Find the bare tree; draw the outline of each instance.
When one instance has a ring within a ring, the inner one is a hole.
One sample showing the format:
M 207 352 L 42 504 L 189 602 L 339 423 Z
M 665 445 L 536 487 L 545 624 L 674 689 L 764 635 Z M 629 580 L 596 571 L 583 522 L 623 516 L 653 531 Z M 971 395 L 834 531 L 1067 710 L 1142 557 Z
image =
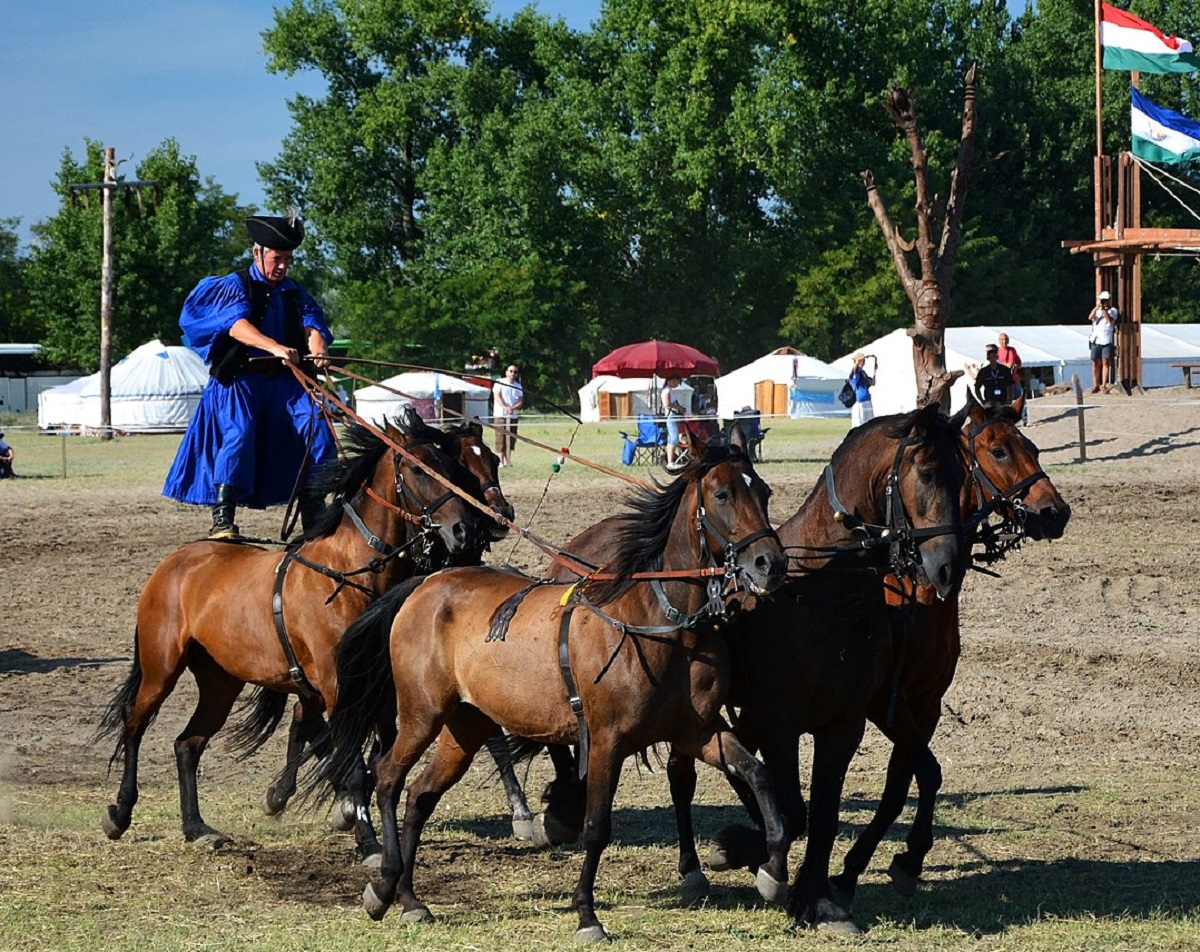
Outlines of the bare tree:
M 894 88 L 885 99 L 884 106 L 909 143 L 916 189 L 916 238 L 905 240 L 879 194 L 872 170 L 860 173 L 867 190 L 867 200 L 883 233 L 898 274 L 913 307 L 916 325 L 909 332 L 913 342 L 918 407 L 936 401 L 948 409 L 950 385 L 963 371 L 946 372 L 943 334 L 954 309 L 952 289 L 966 196 L 973 177 L 972 162 L 976 124 L 976 65 L 967 71 L 959 149 L 946 202 L 929 192 L 927 154 L 921 139 L 914 97 L 908 90 Z M 915 251 L 920 268 L 919 278 L 914 273 L 908 256 Z M 942 230 L 936 245 L 934 238 L 939 222 Z

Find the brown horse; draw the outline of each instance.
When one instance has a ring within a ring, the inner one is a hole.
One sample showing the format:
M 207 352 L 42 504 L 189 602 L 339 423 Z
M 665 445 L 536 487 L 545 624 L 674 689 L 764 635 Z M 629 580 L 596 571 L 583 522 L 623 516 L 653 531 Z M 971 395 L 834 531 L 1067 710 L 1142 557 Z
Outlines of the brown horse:
M 433 428 L 414 413 L 406 413 L 398 423 L 411 442 L 435 444 L 460 464 L 454 482 L 507 520 L 513 520 L 516 511 L 503 493 L 499 478 L 499 458 L 484 441 L 482 425 L 477 421 L 469 421 L 448 429 Z M 452 552 L 428 536 L 419 559 L 403 559 L 391 577 L 392 585 L 418 571 L 426 573 L 449 565 L 478 565 L 491 543 L 503 539 L 509 531 L 505 523 L 471 512 L 478 524 L 468 536 L 473 542 Z M 295 704 L 288 739 L 285 767 L 268 788 L 263 803 L 264 813 L 273 816 L 283 812 L 296 789 L 297 769 L 306 746 L 316 738 L 310 732 L 323 727 L 323 720 L 306 716 L 303 699 Z M 234 748 L 249 754 L 263 745 L 279 723 L 288 695 L 259 687 L 247 706 L 246 716 L 234 727 Z M 358 826 L 358 840 L 368 859 L 378 855 L 378 845 L 368 821 L 359 813 L 356 793 L 347 790 L 333 813 L 333 828 L 344 831 Z M 513 774 L 510 765 L 505 776 Z
M 183 834 L 188 841 L 223 839 L 200 816 L 196 779 L 198 763 L 211 737 L 221 728 L 246 682 L 277 692 L 299 694 L 305 702 L 304 715 L 317 723 L 307 733 L 319 733 L 326 701 L 335 695 L 334 648 L 345 629 L 383 590 L 412 573 L 411 563 L 439 544 L 452 555 L 475 545 L 476 522 L 466 503 L 439 481 L 458 475 L 457 464 L 432 441 L 391 427 L 389 436 L 404 445 L 415 464 L 360 425 L 350 425 L 345 436 L 346 455 L 321 472 L 317 489 L 333 493 L 333 501 L 308 538 L 281 554 L 254 545 L 204 540 L 182 546 L 158 565 L 139 598 L 132 670 L 105 713 L 98 735 L 120 734 L 110 765 L 124 755 L 124 768 L 116 803 L 107 807 L 102 825 L 109 838 L 118 839 L 129 826 L 138 797 L 137 768 L 141 738 L 185 669 L 192 672 L 200 695 L 191 719 L 175 741 Z
M 345 779 L 372 728 L 385 735 L 384 721 L 398 720 L 398 738 L 374 763 L 385 847 L 380 877 L 366 886 L 363 905 L 373 918 L 380 918 L 395 900 L 408 920 L 430 917 L 412 889 L 420 832 L 441 796 L 465 773 L 474 754 L 498 726 L 543 743 L 580 743 L 587 772 L 585 859 L 573 900 L 579 919 L 576 939 L 590 942 L 607 937 L 594 909 L 594 883 L 600 857 L 610 838 L 612 802 L 624 758 L 658 742 L 672 742 L 679 750 L 744 779 L 757 794 L 773 849 L 760 874 L 760 888 L 774 891 L 787 880 L 786 848 L 765 772 L 718 717 L 728 683 L 728 651 L 714 621 L 724 616 L 723 586 L 739 579 L 749 590 L 763 594 L 781 584 L 786 561 L 765 513 L 768 491 L 741 451 L 718 447 L 693 463 L 663 492 L 641 491 L 621 521 L 620 552 L 604 577 L 573 586 L 551 584 L 488 568 L 453 569 L 399 586 L 348 631 L 338 652 L 339 694 L 330 721 L 334 750 L 314 784 Z M 412 768 L 436 740 L 429 763 L 408 790 L 402 842 L 396 820 L 398 797 Z M 391 670 L 377 659 L 390 648 Z M 659 578 L 636 580 L 644 572 Z
M 958 595 L 942 601 L 921 596 L 909 611 L 898 614 L 895 636 L 899 649 L 887 689 L 876 694 L 867 713 L 870 719 L 894 744 L 878 809 L 844 860 L 843 873 L 831 879 L 836 893 L 848 903 L 876 848 L 903 809 L 914 776 L 918 787 L 918 805 L 904 851 L 893 857 L 889 872 L 896 889 L 906 896 L 914 893 L 927 855 L 933 844 L 933 813 L 942 778 L 940 765 L 929 746 L 939 721 L 943 699 L 952 682 L 960 652 Z M 971 477 L 965 485 L 962 501 L 964 520 L 987 528 L 981 518 L 998 511 L 1003 520 L 1001 528 L 1011 528 L 1017 537 L 1037 540 L 1062 538 L 1071 510 L 1039 464 L 1037 448 L 1018 430 L 1025 398 L 1020 397 L 1012 406 L 985 410 L 971 400 L 970 417 L 963 435 L 963 448 Z

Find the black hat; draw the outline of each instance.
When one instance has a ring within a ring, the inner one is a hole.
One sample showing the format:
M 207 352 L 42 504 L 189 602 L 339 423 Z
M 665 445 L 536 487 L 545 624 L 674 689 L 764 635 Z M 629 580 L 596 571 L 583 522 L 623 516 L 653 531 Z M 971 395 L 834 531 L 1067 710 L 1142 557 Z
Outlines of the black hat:
M 286 217 L 266 216 L 253 216 L 244 220 L 252 241 L 265 248 L 283 251 L 291 251 L 300 245 L 304 236 L 303 224 L 293 213 Z

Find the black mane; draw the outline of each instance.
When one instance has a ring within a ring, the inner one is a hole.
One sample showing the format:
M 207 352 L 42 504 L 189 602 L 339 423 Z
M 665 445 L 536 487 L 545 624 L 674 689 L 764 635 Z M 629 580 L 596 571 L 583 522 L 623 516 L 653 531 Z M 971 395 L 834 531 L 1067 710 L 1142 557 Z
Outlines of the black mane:
M 635 582 L 628 576 L 642 572 L 653 572 L 662 569 L 664 551 L 681 502 L 689 486 L 699 481 L 714 467 L 730 459 L 747 459 L 740 448 L 729 446 L 714 446 L 708 448 L 703 458 L 692 462 L 670 483 L 657 489 L 635 488 L 626 501 L 628 511 L 618 516 L 619 526 L 616 535 L 615 556 L 601 571 L 616 578 L 596 580 L 586 584 L 585 595 L 598 606 L 610 603 L 630 589 Z

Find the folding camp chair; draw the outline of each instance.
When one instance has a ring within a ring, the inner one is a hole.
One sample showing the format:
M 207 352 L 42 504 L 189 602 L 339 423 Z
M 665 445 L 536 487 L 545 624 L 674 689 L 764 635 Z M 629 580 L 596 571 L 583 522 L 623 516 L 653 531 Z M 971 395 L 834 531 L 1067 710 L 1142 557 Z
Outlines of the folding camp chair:
M 624 431 L 620 431 L 623 439 L 622 460 L 625 465 L 657 465 L 665 462 L 666 430 L 665 424 L 658 421 L 651 414 L 639 414 L 637 418 L 638 428 L 634 438 Z

